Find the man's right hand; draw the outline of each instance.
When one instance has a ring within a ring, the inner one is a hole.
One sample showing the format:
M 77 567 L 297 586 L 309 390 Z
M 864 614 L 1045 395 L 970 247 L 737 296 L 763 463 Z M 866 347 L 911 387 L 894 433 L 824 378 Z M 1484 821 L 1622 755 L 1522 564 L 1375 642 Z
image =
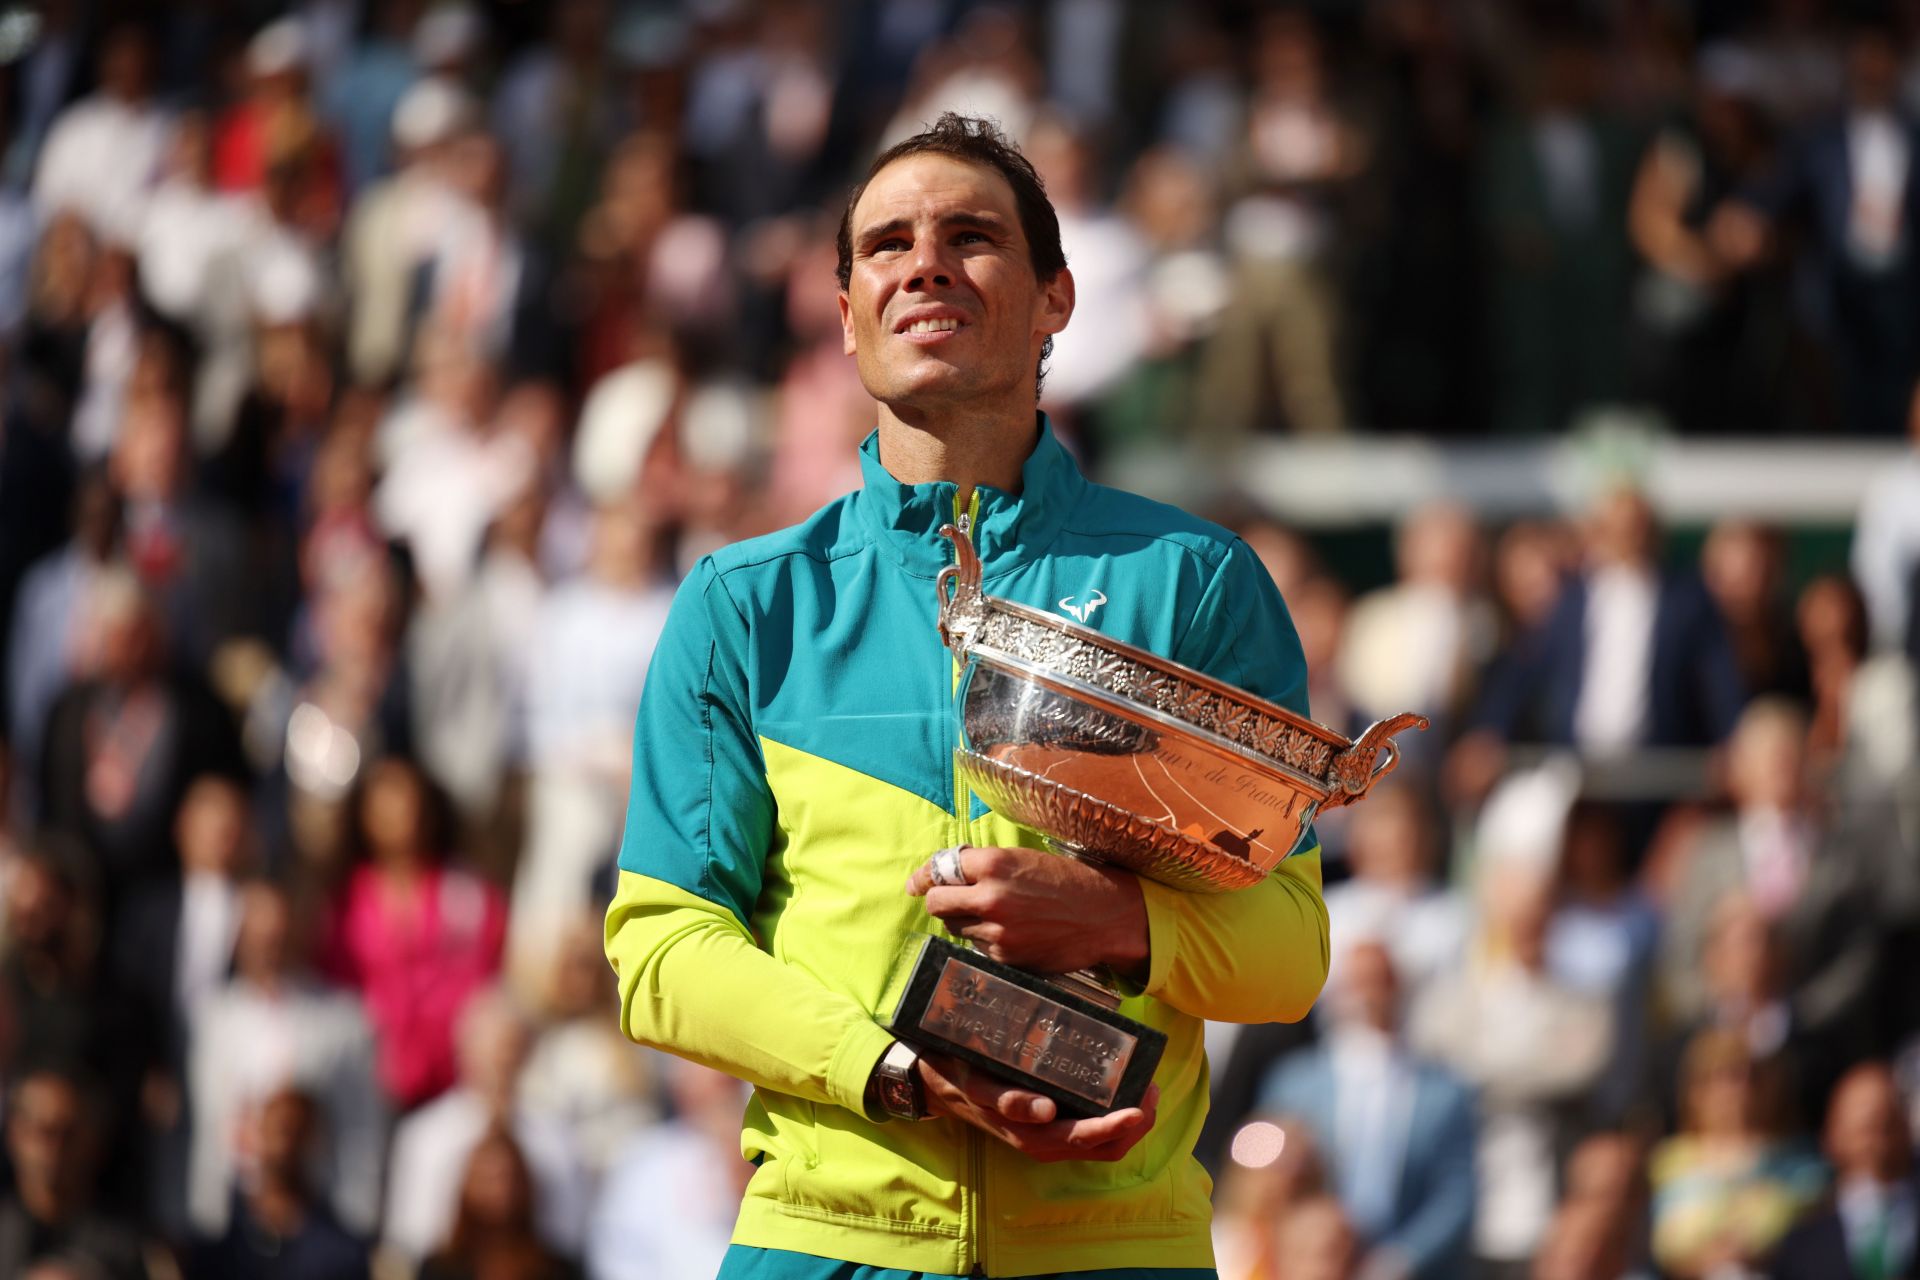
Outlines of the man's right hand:
M 1118 1110 L 1104 1116 L 1077 1120 L 1057 1118 L 1055 1102 L 1040 1094 L 1008 1085 L 947 1056 L 922 1054 L 918 1062 L 929 1107 L 935 1115 L 950 1115 L 986 1132 L 1038 1162 L 1078 1160 L 1115 1161 L 1122 1159 L 1155 1124 L 1159 1087 L 1150 1083 L 1141 1107 Z

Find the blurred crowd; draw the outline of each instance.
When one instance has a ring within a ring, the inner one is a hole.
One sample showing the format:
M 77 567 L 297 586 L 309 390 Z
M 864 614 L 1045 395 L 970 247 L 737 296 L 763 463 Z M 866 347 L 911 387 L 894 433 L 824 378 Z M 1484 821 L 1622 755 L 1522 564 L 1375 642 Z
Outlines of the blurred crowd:
M 1864 496 L 1849 564 L 1790 574 L 1791 530 L 1727 520 L 1693 554 L 1630 485 L 1598 485 L 1588 509 L 1492 527 L 1447 504 L 1408 515 L 1390 583 L 1339 581 L 1310 540 L 1251 509 L 1220 511 L 1268 563 L 1302 633 L 1316 718 L 1345 731 L 1405 709 L 1436 721 L 1366 805 L 1322 822 L 1335 972 L 1305 1025 L 1211 1029 L 1219 1250 L 1227 1279 L 1897 1277 L 1920 1269 L 1912 1148 L 1920 1111 L 1920 792 L 1914 671 L 1920 644 L 1920 245 L 1918 14 L 1795 2 L 1124 4 L 1117 1 L 608 4 L 217 2 L 145 8 L 52 0 L 0 12 L 0 1276 L 692 1276 L 712 1273 L 744 1181 L 736 1083 L 623 1039 L 598 934 L 625 802 L 634 709 L 676 580 L 707 549 L 795 520 L 859 481 L 853 450 L 875 417 L 842 350 L 831 282 L 839 201 L 872 152 L 950 106 L 993 115 L 1026 145 L 1056 200 L 1081 302 L 1049 366 L 1042 405 L 1090 467 L 1160 443 L 1197 441 L 1223 462 L 1251 432 L 1559 432 L 1604 406 L 1636 405 L 1683 432 L 1912 434 L 1916 449 Z

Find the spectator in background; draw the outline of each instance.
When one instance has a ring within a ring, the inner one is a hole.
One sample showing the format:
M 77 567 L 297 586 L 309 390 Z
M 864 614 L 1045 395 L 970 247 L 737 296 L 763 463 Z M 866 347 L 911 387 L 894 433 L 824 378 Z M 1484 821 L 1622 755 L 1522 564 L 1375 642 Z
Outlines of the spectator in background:
M 1571 988 L 1611 1002 L 1615 1023 L 1610 1058 L 1595 1089 L 1594 1109 L 1601 1119 L 1625 1122 L 1642 1118 L 1633 1112 L 1646 1095 L 1660 925 L 1657 909 L 1640 891 L 1631 877 L 1625 830 L 1618 810 L 1591 802 L 1576 802 L 1568 816 L 1557 878 L 1557 902 L 1549 928 L 1547 947 L 1549 969 Z
M 174 124 L 167 158 L 138 227 L 135 242 L 141 296 L 169 321 L 195 331 L 206 323 L 209 283 L 220 257 L 251 230 L 256 213 L 247 197 L 215 189 L 212 176 L 212 124 L 205 111 L 185 111 Z
M 1623 338 L 1631 270 L 1624 216 L 1639 146 L 1632 130 L 1605 112 L 1601 96 L 1601 52 L 1593 33 L 1571 18 L 1555 18 L 1555 25 L 1527 43 L 1520 108 L 1490 128 L 1481 162 L 1480 206 L 1489 259 L 1490 352 L 1495 373 L 1494 425 L 1503 432 L 1550 432 L 1564 429 L 1583 408 L 1616 400 L 1625 389 Z
M 1624 1133 L 1599 1133 L 1583 1141 L 1567 1158 L 1566 1190 L 1531 1272 L 1532 1280 L 1652 1280 L 1652 1271 L 1646 1266 L 1648 1197 L 1642 1143 Z
M 485 363 L 516 377 L 543 377 L 560 370 L 564 320 L 550 307 L 551 271 L 545 258 L 508 218 L 505 158 L 498 140 L 475 130 L 450 142 L 444 164 L 446 179 L 457 200 L 446 223 L 434 229 L 434 246 L 414 287 L 420 301 L 418 327 L 447 337 Z
M 1397 778 L 1371 791 L 1366 805 L 1356 808 L 1348 827 L 1347 857 L 1352 877 L 1325 890 L 1330 927 L 1337 938 L 1377 942 L 1390 952 L 1400 987 L 1412 996 L 1455 967 L 1463 955 L 1471 923 L 1468 903 L 1440 877 L 1441 822 L 1422 792 L 1415 785 Z M 1334 960 L 1327 983 L 1330 989 L 1340 985 L 1340 960 Z
M 1280 1224 L 1274 1274 L 1290 1280 L 1361 1280 L 1363 1251 L 1359 1237 L 1335 1198 L 1325 1196 L 1309 1199 L 1289 1209 Z
M 112 980 L 130 1016 L 117 1037 L 117 1048 L 141 1074 L 144 1130 L 152 1149 L 134 1153 L 147 1159 L 144 1177 L 154 1218 L 175 1238 L 185 1236 L 190 1132 L 184 1098 L 188 1071 L 191 1026 L 211 997 L 225 986 L 233 965 L 240 913 L 240 879 L 254 858 L 248 796 L 233 779 L 210 775 L 193 781 L 183 798 L 174 826 L 180 864 L 176 873 L 133 894 L 108 940 Z
M 1422 1280 L 1465 1277 L 1473 1215 L 1474 1106 L 1468 1089 L 1444 1070 L 1411 1054 L 1400 1041 L 1402 988 L 1388 948 L 1377 940 L 1349 944 L 1340 968 L 1342 980 L 1324 1014 L 1331 1024 L 1321 1045 L 1284 1059 L 1268 1078 L 1262 1110 L 1299 1115 L 1313 1128 L 1322 1149 L 1330 1152 L 1339 1199 L 1367 1253 L 1369 1268 Z
M 1851 554 L 1852 574 L 1866 600 L 1871 626 L 1871 644 L 1877 650 L 1897 650 L 1914 642 L 1908 632 L 1915 627 L 1916 573 L 1920 573 L 1920 383 L 1910 389 L 1906 410 L 1906 426 L 1913 449 L 1898 463 L 1877 476 L 1865 494 L 1855 522 Z
M 1803 1219 L 1783 1240 L 1767 1266 L 1775 1280 L 1891 1280 L 1920 1274 L 1920 1187 L 1914 1181 L 1913 1140 L 1904 1121 L 1900 1095 L 1888 1067 L 1877 1061 L 1855 1066 L 1836 1087 L 1827 1116 L 1825 1146 L 1834 1171 L 1834 1203 Z
M 370 1274 L 367 1247 L 334 1218 L 325 1201 L 311 1190 L 307 1167 L 325 1116 L 313 1097 L 289 1086 L 246 1105 L 242 1145 L 249 1175 L 234 1197 L 234 1206 L 224 1236 L 198 1242 L 188 1253 L 188 1274 L 232 1280 L 362 1280 Z
M 123 241 L 137 232 L 169 144 L 170 116 L 154 99 L 152 39 L 144 27 L 128 21 L 109 29 L 100 46 L 96 92 L 66 107 L 53 122 L 40 153 L 33 183 L 34 203 L 45 216 L 69 209 L 80 214 L 94 235 Z
M 367 770 L 354 807 L 360 857 L 329 909 L 322 955 L 325 972 L 360 992 L 377 1039 L 380 1079 L 390 1098 L 404 1109 L 429 1100 L 456 1081 L 455 1027 L 469 998 L 488 983 L 500 968 L 506 920 L 500 891 L 451 862 L 447 816 L 441 800 L 414 761 L 389 756 Z
M 1497 619 L 1483 593 L 1485 551 L 1478 528 L 1469 511 L 1451 504 L 1434 504 L 1411 513 L 1395 533 L 1396 582 L 1360 598 L 1347 618 L 1337 671 L 1356 720 L 1377 721 L 1402 711 L 1413 711 L 1431 718 L 1438 728 L 1410 742 L 1408 765 L 1429 765 L 1469 704 L 1473 679 L 1494 651 Z M 1420 636 L 1418 646 L 1406 643 L 1410 636 Z
M 72 1070 L 44 1066 L 16 1076 L 5 1107 L 6 1152 L 12 1171 L 12 1186 L 0 1196 L 0 1274 L 21 1275 L 35 1264 L 57 1259 L 84 1274 L 112 1280 L 148 1280 L 150 1274 L 139 1237 L 120 1222 L 102 1213 L 94 1204 L 95 1177 L 102 1151 L 98 1104 Z
M 382 1245 L 410 1263 L 427 1257 L 452 1238 L 462 1212 L 471 1163 L 490 1131 L 505 1129 L 521 1152 L 532 1173 L 533 1218 L 542 1240 L 568 1256 L 576 1256 L 583 1239 L 588 1189 L 579 1156 L 564 1123 L 515 1101 L 532 1031 L 518 1007 L 499 990 L 489 990 L 476 997 L 462 1012 L 459 1030 L 460 1077 L 457 1085 L 401 1122 L 394 1136 Z
M 72 677 L 89 598 L 99 577 L 108 570 L 120 539 L 119 501 L 104 475 L 95 471 L 83 479 L 75 495 L 71 538 L 64 546 L 36 561 L 20 585 L 11 619 L 11 636 L 6 649 L 8 732 L 18 770 L 26 777 L 37 773 L 41 732 L 51 705 Z
M 315 984 L 307 963 L 308 927 L 286 889 L 258 880 L 242 890 L 232 980 L 206 996 L 192 1021 L 187 1083 L 187 1111 L 192 1137 L 186 1192 L 195 1233 L 213 1241 L 229 1239 L 236 1190 L 243 1190 L 255 1154 L 247 1144 L 261 1108 L 288 1089 L 305 1096 L 326 1118 L 324 1149 L 309 1166 L 316 1176 L 308 1188 L 326 1197 L 333 1218 L 361 1237 L 373 1231 L 379 1209 L 381 1162 L 387 1128 L 387 1105 L 376 1079 L 373 1032 L 353 997 Z
M 367 28 L 332 74 L 322 77 L 321 105 L 330 126 L 339 134 L 344 179 L 349 194 L 361 191 L 388 169 L 391 122 L 399 104 L 422 73 L 409 42 L 423 24 L 424 0 L 400 0 L 379 6 L 368 14 Z
M 720 1268 L 752 1166 L 740 1157 L 738 1130 L 746 1094 L 739 1082 L 719 1072 L 684 1059 L 668 1057 L 664 1072 L 674 1118 L 642 1135 L 622 1152 L 595 1201 L 584 1261 L 595 1280 L 649 1280 L 656 1276 L 704 1275 Z
M 1062 247 L 1073 263 L 1077 308 L 1086 327 L 1057 335 L 1042 388 L 1042 408 L 1076 437 L 1088 433 L 1087 414 L 1140 358 L 1148 338 L 1144 291 L 1145 248 L 1125 218 L 1099 200 L 1099 156 L 1085 131 L 1054 115 L 1038 120 L 1025 147 L 1059 215 Z
M 219 501 L 220 494 L 196 485 L 185 404 L 177 390 L 151 390 L 128 397 L 109 463 L 109 473 L 122 504 L 125 558 L 164 610 L 168 632 L 180 662 L 199 672 L 224 642 L 241 634 L 261 634 L 264 612 L 252 599 L 237 598 L 230 585 L 243 575 L 265 569 L 246 540 L 246 529 L 233 511 Z
M 1281 1228 L 1294 1206 L 1328 1196 L 1326 1167 L 1310 1125 L 1294 1116 L 1256 1117 L 1239 1128 L 1232 1141 L 1230 1159 L 1222 1170 L 1214 1203 L 1213 1236 L 1221 1280 L 1279 1280 L 1288 1274 L 1277 1270 Z
M 617 1020 L 606 1017 L 607 1003 L 617 994 L 613 976 L 604 960 L 600 912 L 585 910 L 564 928 L 553 954 L 553 965 L 539 1009 L 545 1020 L 534 1039 L 519 1085 L 519 1098 L 527 1109 L 564 1123 L 589 1175 L 596 1184 L 659 1119 L 662 1111 L 662 1077 L 672 1061 L 659 1051 L 635 1044 L 620 1033 Z M 675 1104 L 683 1119 L 696 1122 L 686 1106 Z M 737 1134 L 738 1106 L 727 1131 Z
M 1610 1006 L 1559 981 L 1547 968 L 1546 937 L 1550 914 L 1550 882 L 1545 872 L 1522 865 L 1484 865 L 1480 873 L 1483 917 L 1468 964 L 1443 976 L 1422 993 L 1411 1012 L 1409 1042 L 1414 1051 L 1442 1065 L 1478 1091 L 1480 1120 L 1476 1148 L 1477 1204 L 1473 1244 L 1479 1267 L 1492 1276 L 1523 1275 L 1525 1263 L 1543 1239 L 1554 1205 L 1556 1154 L 1577 1122 L 1580 1106 L 1609 1058 L 1613 1033 Z
M 1920 135 L 1900 100 L 1900 48 L 1896 32 L 1884 18 L 1858 17 L 1846 43 L 1846 95 L 1840 112 L 1810 129 L 1775 182 L 1757 197 L 1769 225 L 1790 220 L 1806 229 L 1801 254 L 1803 321 L 1820 338 L 1831 361 L 1845 427 L 1851 431 L 1884 436 L 1896 435 L 1906 420 L 1916 371 L 1920 371 L 1920 287 L 1916 287 L 1915 238 L 1920 229 L 1920 165 L 1913 164 Z
M 341 244 L 342 270 L 349 297 L 346 364 L 353 379 L 362 386 L 382 386 L 408 366 L 417 274 L 436 250 L 438 238 L 459 205 L 447 172 L 453 144 L 472 129 L 480 107 L 457 83 L 430 77 L 412 86 L 396 106 L 391 122 L 396 171 L 361 190 L 349 210 Z
M 1780 1136 L 1775 1082 L 1754 1058 L 1741 1036 L 1723 1030 L 1704 1031 L 1689 1048 L 1682 1068 L 1682 1132 L 1661 1142 L 1651 1155 L 1653 1255 L 1663 1272 L 1682 1280 L 1704 1280 L 1727 1268 L 1756 1268 L 1822 1191 L 1826 1176 L 1818 1159 Z
M 241 775 L 243 765 L 230 715 L 198 681 L 167 671 L 164 630 L 155 604 L 130 571 L 117 570 L 100 574 L 90 595 L 82 646 L 93 654 L 87 673 L 68 685 L 51 706 L 42 745 L 37 812 L 45 829 L 74 839 L 90 853 L 111 907 L 144 880 L 167 873 L 175 863 L 171 826 L 189 782 L 205 774 Z
M 550 507 L 539 485 L 530 482 L 490 526 L 471 583 L 451 601 L 426 601 L 413 615 L 405 640 L 410 681 L 410 707 L 422 762 L 459 805 L 463 828 L 480 844 L 502 846 L 485 865 L 506 879 L 518 858 L 524 834 L 515 805 L 525 795 L 527 689 L 532 670 L 530 651 L 548 588 L 540 563 L 539 538 Z M 518 393 L 509 393 L 501 414 L 506 418 Z M 523 393 L 541 401 L 544 389 L 529 388 Z
M 510 944 L 514 980 L 533 993 L 549 971 L 557 936 L 591 900 L 595 878 L 612 859 L 618 843 L 631 760 L 630 737 L 649 663 L 672 600 L 672 590 L 658 577 L 660 527 L 650 513 L 632 503 L 600 509 L 595 518 L 591 557 L 583 574 L 554 586 L 536 619 L 528 647 L 528 730 L 531 782 L 528 840 L 515 878 Z
M 725 228 L 715 219 L 689 207 L 673 137 L 654 129 L 635 132 L 622 140 L 607 158 L 594 201 L 581 216 L 574 250 L 583 272 L 578 281 L 579 344 L 571 370 L 585 387 L 630 362 L 680 349 L 717 364 L 730 358 L 729 344 L 738 341 L 737 315 Z
M 1641 747 L 1701 747 L 1719 744 L 1731 731 L 1744 697 L 1737 664 L 1713 601 L 1694 576 L 1662 571 L 1653 509 L 1644 495 L 1621 487 L 1602 496 L 1587 513 L 1584 571 L 1567 586 L 1533 642 L 1520 642 L 1483 694 L 1477 720 L 1496 741 L 1516 741 L 1531 727 L 1544 742 L 1573 745 L 1592 755 L 1615 755 Z
M 218 118 L 214 135 L 213 171 L 216 184 L 221 190 L 243 192 L 266 187 L 272 170 L 293 162 L 313 165 L 313 181 L 300 191 L 301 208 L 291 220 L 305 225 L 334 222 L 342 203 L 343 187 L 337 143 L 310 101 L 310 71 L 316 52 L 315 33 L 301 16 L 280 17 L 259 30 L 248 44 L 244 55 L 245 95 Z
M 1722 617 L 1745 688 L 1751 697 L 1777 695 L 1806 701 L 1811 693 L 1806 656 L 1801 646 L 1786 585 L 1786 542 L 1778 528 L 1755 521 L 1731 518 L 1716 521 L 1701 549 L 1701 577 Z
M 518 1280 L 571 1280 L 579 1271 L 552 1251 L 535 1226 L 535 1183 L 526 1158 L 507 1129 L 493 1128 L 474 1146 L 459 1188 L 458 1207 L 445 1243 L 426 1259 L 419 1272 L 420 1280 L 486 1280 L 497 1275 Z
M 0 1044 L 0 1080 L 20 1080 L 39 1067 L 78 1065 L 102 1071 L 111 1064 L 112 1007 L 104 1002 L 98 971 L 100 912 L 95 881 L 79 864 L 85 861 L 58 843 L 17 850 L 10 860 L 5 887 L 4 951 L 0 951 L 0 1025 L 6 1029 Z M 123 1096 L 95 1100 L 119 1106 Z
M 1367 140 L 1335 97 L 1320 33 L 1307 11 L 1289 8 L 1262 18 L 1255 49 L 1255 78 L 1237 165 L 1244 192 L 1225 213 L 1225 236 L 1233 268 L 1234 289 L 1203 360 L 1198 420 L 1213 432 L 1242 433 L 1268 423 L 1265 370 L 1271 369 L 1283 421 L 1296 433 L 1340 431 L 1348 420 L 1337 371 L 1340 317 L 1332 265 L 1336 251 L 1334 205 L 1343 186 L 1361 172 L 1370 159 Z
M 1754 1058 L 1781 1084 L 1784 1098 L 1804 1105 L 1802 1047 L 1795 1035 L 1795 1012 L 1786 989 L 1780 945 L 1768 922 L 1748 897 L 1734 893 L 1719 903 L 1708 926 L 1699 960 L 1705 1005 L 1691 1014 L 1676 1011 L 1674 1026 L 1658 1067 L 1659 1082 L 1664 1095 L 1663 1128 L 1678 1125 L 1681 1109 L 1681 1066 L 1685 1049 L 1705 1030 L 1723 1029 L 1742 1037 Z
M 1807 719 L 1789 704 L 1763 699 L 1745 711 L 1729 747 L 1728 780 L 1736 811 L 1704 829 L 1684 858 L 1669 915 L 1663 963 L 1667 999 L 1682 1017 L 1698 1016 L 1704 1009 L 1701 958 L 1710 923 L 1725 897 L 1741 892 L 1779 933 L 1783 951 L 1785 992 L 1793 1011 L 1796 1039 L 1806 1055 L 1805 1096 L 1821 1098 L 1843 1065 L 1872 1049 L 1874 998 L 1886 925 L 1881 898 L 1901 844 L 1886 812 L 1856 806 L 1840 812 L 1821 804 L 1807 765 Z
M 453 331 L 431 328 L 422 332 L 415 348 L 417 393 L 401 401 L 381 424 L 376 449 L 384 471 L 373 497 L 373 509 L 385 533 L 409 546 L 426 597 L 437 602 L 454 598 L 469 584 L 487 528 L 529 480 L 536 462 L 524 438 L 498 429 L 499 388 L 491 362 Z
M 405 702 L 410 686 L 396 636 L 403 607 L 398 569 L 380 552 L 359 541 L 350 524 L 331 531 L 340 541 L 322 548 L 309 534 L 309 565 L 329 554 L 340 557 L 326 569 L 326 581 L 308 597 L 311 615 L 306 647 L 295 650 L 311 668 L 302 682 L 287 689 L 268 730 L 277 741 L 277 758 L 289 786 L 289 823 L 304 866 L 330 889 L 343 872 L 341 861 L 351 851 L 357 816 L 351 808 L 354 788 L 379 759 L 411 748 L 412 727 Z
M 492 97 L 492 129 L 506 147 L 517 221 L 543 245 L 558 253 L 572 244 L 577 224 L 589 204 L 602 162 L 617 133 L 621 115 L 614 75 L 608 64 L 609 5 L 603 0 L 564 0 L 549 10 L 549 39 L 526 50 L 507 64 Z
M 1796 613 L 1801 644 L 1808 656 L 1813 698 L 1809 747 L 1817 776 L 1845 797 L 1869 800 L 1898 789 L 1901 777 L 1920 755 L 1920 696 L 1915 695 L 1920 673 L 1913 659 L 1894 651 L 1870 649 L 1865 601 L 1854 583 L 1839 575 L 1824 575 L 1811 581 L 1801 593 Z
M 1197 394 L 1201 354 L 1210 335 L 1215 332 L 1233 289 L 1229 266 L 1218 240 L 1220 222 L 1218 180 L 1212 169 L 1183 148 L 1163 143 L 1140 154 L 1125 175 L 1118 204 L 1143 252 L 1140 304 L 1144 309 L 1143 348 L 1101 402 L 1085 442 L 1089 449 L 1112 453 L 1164 443 L 1184 426 Z
M 1772 131 L 1755 96 L 1760 91 L 1754 61 L 1733 48 L 1716 47 L 1701 55 L 1691 109 L 1658 132 L 1640 161 L 1626 215 L 1633 246 L 1645 263 L 1632 295 L 1641 386 L 1677 428 L 1690 433 L 1760 433 L 1779 426 L 1787 321 L 1776 273 L 1750 265 L 1750 255 L 1739 255 L 1740 240 L 1752 237 L 1752 221 L 1738 202 L 1768 175 L 1774 159 Z

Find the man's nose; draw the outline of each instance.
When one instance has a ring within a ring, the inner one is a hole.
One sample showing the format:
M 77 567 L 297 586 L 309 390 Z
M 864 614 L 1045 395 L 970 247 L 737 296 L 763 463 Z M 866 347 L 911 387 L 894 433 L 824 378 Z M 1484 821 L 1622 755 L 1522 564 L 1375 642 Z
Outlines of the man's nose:
M 942 246 L 927 243 L 923 240 L 916 246 L 909 279 L 906 287 L 910 290 L 925 289 L 929 287 L 949 287 L 953 282 L 952 264 L 946 260 Z

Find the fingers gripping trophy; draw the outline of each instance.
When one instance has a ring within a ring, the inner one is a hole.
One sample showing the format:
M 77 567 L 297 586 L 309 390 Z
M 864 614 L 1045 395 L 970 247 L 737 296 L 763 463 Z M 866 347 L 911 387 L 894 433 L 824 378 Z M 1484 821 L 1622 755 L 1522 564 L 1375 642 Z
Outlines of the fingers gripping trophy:
M 1066 619 L 982 593 L 980 563 L 968 535 L 950 524 L 940 531 L 955 546 L 955 563 L 937 578 L 939 635 L 961 665 L 956 768 L 969 789 L 1002 816 L 1036 832 L 1059 854 L 1125 870 L 1192 893 L 1228 893 L 1257 884 L 1294 849 L 1318 812 L 1358 802 L 1397 762 L 1394 734 L 1429 723 L 1408 713 L 1375 723 L 1355 741 L 1263 699 Z M 1165 1034 L 1117 1012 L 1122 995 L 1114 975 L 1086 970 L 1043 976 L 992 960 L 973 948 L 931 936 L 921 944 L 889 1028 L 908 1044 L 947 1054 L 1053 1100 L 1062 1115 L 1085 1117 L 1141 1105 L 1165 1045 Z M 937 850 L 919 875 L 932 886 L 967 886 L 966 847 Z

